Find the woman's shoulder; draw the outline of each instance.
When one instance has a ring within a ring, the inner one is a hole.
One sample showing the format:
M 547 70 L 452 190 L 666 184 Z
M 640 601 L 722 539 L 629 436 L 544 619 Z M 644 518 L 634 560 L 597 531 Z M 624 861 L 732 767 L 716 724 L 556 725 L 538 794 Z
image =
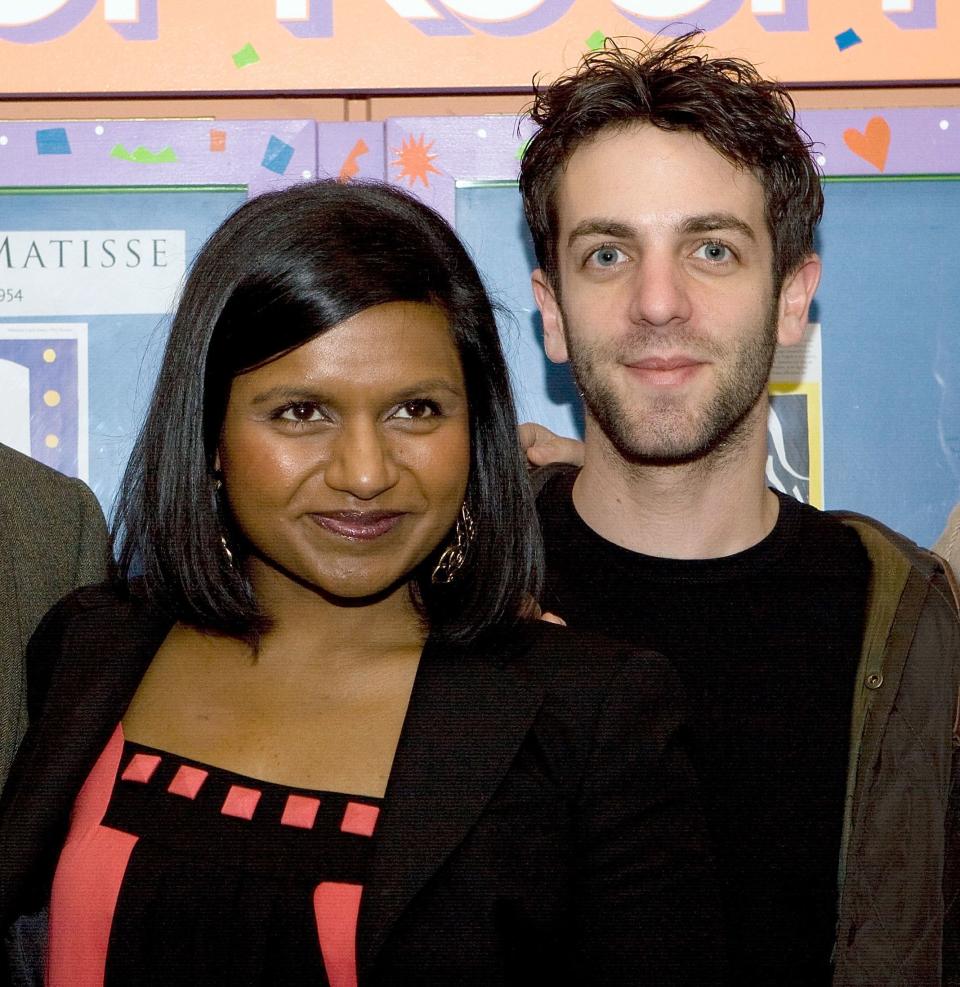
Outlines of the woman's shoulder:
M 668 700 L 683 700 L 683 689 L 673 665 L 659 652 L 597 633 L 538 620 L 525 622 L 498 631 L 499 661 L 518 665 L 545 680 L 551 693 L 589 696 L 600 702 L 610 690 L 639 692 L 648 697 L 661 696 Z
M 75 589 L 63 597 L 48 610 L 33 635 L 30 646 L 32 650 L 58 648 L 68 636 L 74 647 L 82 649 L 88 641 L 94 648 L 102 637 L 134 635 L 140 627 L 148 627 L 163 620 L 162 616 L 150 607 L 125 584 L 106 582 Z
M 38 713 L 55 678 L 68 678 L 79 687 L 90 677 L 99 677 L 104 669 L 130 656 L 137 662 L 142 652 L 154 650 L 169 629 L 171 620 L 149 606 L 125 585 L 104 583 L 79 588 L 66 595 L 47 612 L 31 638 L 27 651 L 28 710 L 32 718 Z
M 558 624 L 543 620 L 524 620 L 511 627 L 500 628 L 498 632 L 511 650 L 536 654 L 550 654 L 556 663 L 576 669 L 584 667 L 584 659 L 593 659 L 586 667 L 595 667 L 599 675 L 629 658 L 656 663 L 665 661 L 662 655 L 655 651 L 594 630 L 590 630 Z
M 48 612 L 42 623 L 63 625 L 78 622 L 88 622 L 95 623 L 99 620 L 113 621 L 114 617 L 125 616 L 146 621 L 162 619 L 162 615 L 146 601 L 135 582 L 131 584 L 114 580 L 80 587 L 63 596 Z
M 581 782 L 591 789 L 606 786 L 612 791 L 629 792 L 646 785 L 663 769 L 658 766 L 677 742 L 685 744 L 688 707 L 683 686 L 672 664 L 663 655 L 594 633 L 542 622 L 533 622 L 513 627 L 504 639 L 503 661 L 515 668 L 513 687 L 539 695 L 538 708 L 529 728 L 539 750 L 564 789 L 580 791 Z

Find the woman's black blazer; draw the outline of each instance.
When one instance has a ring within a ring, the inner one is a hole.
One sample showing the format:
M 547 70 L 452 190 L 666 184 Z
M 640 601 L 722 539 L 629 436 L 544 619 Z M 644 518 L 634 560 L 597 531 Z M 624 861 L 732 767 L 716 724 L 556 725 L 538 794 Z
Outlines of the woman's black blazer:
M 710 859 L 691 769 L 685 752 L 679 683 L 667 661 L 652 653 L 630 653 L 612 643 L 538 621 L 487 634 L 469 647 L 446 646 L 431 637 L 423 653 L 387 788 L 359 918 L 357 952 L 360 985 L 707 984 L 719 982 L 720 944 Z M 0 809 L 0 928 L 45 905 L 74 798 L 124 712 L 171 622 L 108 587 L 92 587 L 69 596 L 46 617 L 28 649 L 32 725 L 16 759 Z

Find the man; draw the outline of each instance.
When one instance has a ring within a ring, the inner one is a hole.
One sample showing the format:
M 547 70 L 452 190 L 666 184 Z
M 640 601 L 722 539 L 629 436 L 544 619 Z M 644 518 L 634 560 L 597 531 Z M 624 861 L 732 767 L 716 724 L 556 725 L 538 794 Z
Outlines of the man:
M 0 444 L 0 789 L 5 781 L 13 755 L 26 727 L 26 688 L 24 662 L 26 644 L 46 610 L 62 596 L 77 586 L 102 581 L 107 573 L 109 552 L 103 514 L 91 491 L 79 480 L 68 478 L 6 446 Z
M 821 269 L 812 238 L 823 207 L 819 178 L 787 95 L 741 60 L 708 58 L 690 36 L 638 54 L 612 46 L 588 55 L 578 70 L 537 92 L 532 115 L 541 128 L 526 149 L 520 184 L 539 264 L 532 277 L 549 359 L 570 362 L 587 409 L 582 469 L 542 473 L 538 503 L 546 539 L 549 589 L 543 605 L 575 625 L 591 626 L 665 652 L 677 665 L 690 695 L 694 747 L 723 884 L 733 984 L 940 984 L 942 957 L 957 977 L 955 891 L 956 797 L 953 746 L 960 674 L 960 629 L 942 568 L 934 558 L 868 518 L 823 513 L 770 491 L 765 484 L 767 385 L 775 345 L 800 342 Z M 535 462 L 551 459 L 551 448 L 536 441 L 528 453 Z

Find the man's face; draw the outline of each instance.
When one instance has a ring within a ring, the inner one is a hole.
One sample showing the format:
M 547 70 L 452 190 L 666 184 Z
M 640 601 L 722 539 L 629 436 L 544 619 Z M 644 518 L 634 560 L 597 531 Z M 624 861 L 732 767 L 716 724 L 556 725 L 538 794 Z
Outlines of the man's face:
M 558 240 L 559 298 L 538 271 L 534 277 L 534 289 L 543 314 L 547 355 L 557 363 L 569 359 L 590 415 L 622 458 L 636 462 L 681 462 L 693 460 L 725 443 L 760 411 L 781 322 L 783 293 L 773 292 L 772 245 L 765 218 L 763 189 L 753 174 L 738 169 L 695 134 L 642 125 L 604 133 L 572 154 L 558 188 Z

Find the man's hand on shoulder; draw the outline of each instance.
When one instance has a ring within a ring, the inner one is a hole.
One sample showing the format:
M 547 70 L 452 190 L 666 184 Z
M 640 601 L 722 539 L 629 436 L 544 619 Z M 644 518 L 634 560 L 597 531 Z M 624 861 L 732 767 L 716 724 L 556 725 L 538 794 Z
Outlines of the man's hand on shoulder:
M 536 466 L 541 466 L 553 463 L 566 463 L 577 466 L 582 466 L 584 461 L 584 447 L 582 441 L 557 435 L 545 427 L 536 423 L 527 422 L 519 425 L 519 434 L 520 442 L 530 464 Z

